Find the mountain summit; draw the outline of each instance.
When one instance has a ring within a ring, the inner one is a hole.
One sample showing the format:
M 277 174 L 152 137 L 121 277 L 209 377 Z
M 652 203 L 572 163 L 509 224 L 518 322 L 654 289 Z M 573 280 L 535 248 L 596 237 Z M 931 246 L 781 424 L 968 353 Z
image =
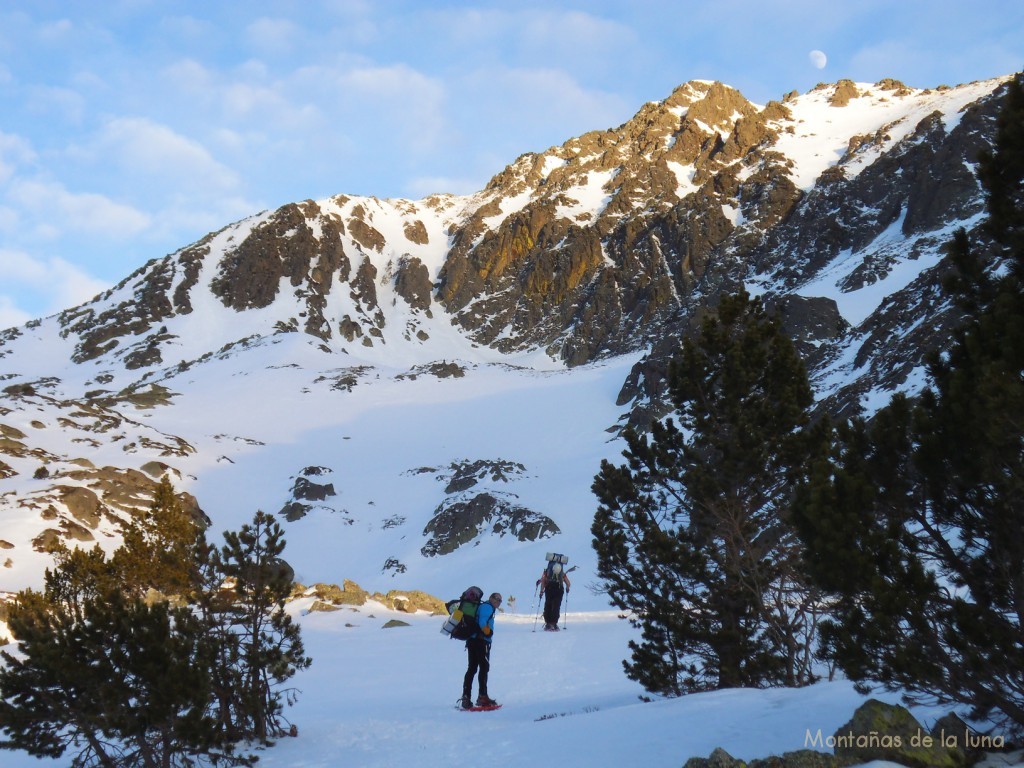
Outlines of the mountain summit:
M 552 547 L 571 552 L 589 569 L 590 482 L 601 458 L 621 451 L 608 430 L 626 419 L 641 424 L 662 414 L 666 363 L 694 318 L 722 292 L 744 286 L 780 311 L 808 366 L 821 408 L 840 413 L 922 387 L 924 355 L 943 346 L 957 315 L 939 289 L 946 245 L 955 229 L 979 230 L 984 204 L 974 166 L 978 151 L 991 145 L 1006 78 L 949 88 L 918 90 L 894 81 L 826 84 L 761 106 L 720 82 L 690 81 L 616 128 L 588 133 L 541 152 L 522 155 L 471 196 L 434 195 L 418 201 L 349 196 L 299 202 L 241 220 L 146 265 L 89 303 L 0 334 L 0 566 L 8 589 L 39 585 L 48 547 L 59 539 L 116 547 L 123 519 L 148 506 L 154 482 L 166 473 L 219 528 L 236 527 L 259 506 L 289 519 L 289 546 L 299 579 L 375 582 L 448 591 L 486 561 L 496 581 L 522 579 Z M 318 562 L 302 540 L 327 536 L 337 543 L 336 558 Z

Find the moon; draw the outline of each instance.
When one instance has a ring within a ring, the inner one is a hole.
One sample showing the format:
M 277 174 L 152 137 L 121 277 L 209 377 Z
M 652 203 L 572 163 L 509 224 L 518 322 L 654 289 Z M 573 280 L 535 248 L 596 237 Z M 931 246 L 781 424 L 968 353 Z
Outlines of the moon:
M 824 69 L 827 63 L 827 58 L 825 53 L 820 50 L 812 50 L 808 55 L 811 62 L 817 69 Z

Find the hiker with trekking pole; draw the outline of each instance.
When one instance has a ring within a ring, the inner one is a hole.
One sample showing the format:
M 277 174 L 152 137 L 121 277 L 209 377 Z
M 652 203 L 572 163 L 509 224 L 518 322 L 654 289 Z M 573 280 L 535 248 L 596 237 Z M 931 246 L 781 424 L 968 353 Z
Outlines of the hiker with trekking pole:
M 563 596 L 568 594 L 571 584 L 564 567 L 568 560 L 567 556 L 555 553 L 546 554 L 547 564 L 537 583 L 540 589 L 539 594 L 544 600 L 544 609 L 545 631 L 559 631 L 558 623 L 560 615 Z

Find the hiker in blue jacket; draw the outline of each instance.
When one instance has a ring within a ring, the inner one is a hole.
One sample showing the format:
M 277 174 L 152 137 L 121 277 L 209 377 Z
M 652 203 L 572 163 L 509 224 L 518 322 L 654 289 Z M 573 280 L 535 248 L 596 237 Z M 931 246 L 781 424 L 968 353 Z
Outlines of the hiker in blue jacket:
M 487 601 L 480 603 L 476 617 L 479 628 L 466 642 L 468 657 L 468 668 L 464 679 L 463 694 L 461 701 L 462 708 L 468 709 L 473 706 L 471 695 L 474 676 L 479 672 L 479 695 L 476 701 L 476 706 L 496 706 L 497 702 L 488 697 L 487 683 L 490 664 L 489 659 L 490 650 L 493 637 L 495 613 L 502 602 L 502 596 L 498 593 L 492 593 Z

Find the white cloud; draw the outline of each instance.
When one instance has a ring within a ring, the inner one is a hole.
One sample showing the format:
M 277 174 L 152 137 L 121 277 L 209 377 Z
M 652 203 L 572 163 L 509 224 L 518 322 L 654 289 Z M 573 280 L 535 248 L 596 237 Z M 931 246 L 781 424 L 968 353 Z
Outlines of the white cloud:
M 49 233 L 71 234 L 76 233 L 100 234 L 113 239 L 126 238 L 136 235 L 150 225 L 151 219 L 147 214 L 131 206 L 118 203 L 103 195 L 92 193 L 71 193 L 59 183 L 16 179 L 10 186 L 7 196 L 9 202 L 28 213 L 40 222 L 38 230 L 44 237 Z
M 575 132 L 607 128 L 629 117 L 635 109 L 635 105 L 627 105 L 616 95 L 583 87 L 568 73 L 560 69 L 544 68 L 508 68 L 475 71 L 466 80 L 471 92 L 468 98 L 476 104 L 488 107 L 496 117 L 506 120 L 503 133 L 516 134 L 509 128 L 521 122 L 523 126 L 565 125 Z M 516 103 L 520 107 L 514 113 L 507 110 L 506 103 Z M 576 133 L 567 133 L 561 140 L 566 140 Z M 524 146 L 521 151 L 537 148 Z
M 74 30 L 74 26 L 69 19 L 61 19 L 56 21 L 42 24 L 38 30 L 39 37 L 42 41 L 52 43 L 58 43 L 64 41 Z
M 548 50 L 552 48 L 565 52 L 568 44 L 572 53 L 584 52 L 588 54 L 606 56 L 608 51 L 632 46 L 638 40 L 635 31 L 624 24 L 580 11 L 550 11 L 531 16 L 523 26 L 522 36 L 525 43 L 537 49 Z
M 606 69 L 616 58 L 608 52 L 629 50 L 638 43 L 637 31 L 626 24 L 583 11 L 529 8 L 506 10 L 461 8 L 456 10 L 440 10 L 436 15 L 438 28 L 443 30 L 462 53 L 474 48 L 484 52 L 491 52 L 507 61 L 510 55 L 518 61 L 537 60 L 550 66 L 558 62 L 586 63 L 586 67 Z
M 23 308 L 26 299 L 36 306 L 42 307 L 43 314 L 48 315 L 89 300 L 109 287 L 108 283 L 98 279 L 58 257 L 39 259 L 17 250 L 0 249 L 0 283 L 9 294 L 0 294 L 0 327 L 22 324 L 33 318 L 33 313 Z
M 305 72 L 304 79 L 308 81 L 319 76 L 327 76 L 338 93 L 340 112 L 366 122 L 386 136 L 395 132 L 404 144 L 404 149 L 421 154 L 435 150 L 445 140 L 449 124 L 445 113 L 446 89 L 442 82 L 404 64 L 387 66 L 361 66 L 337 71 Z
M 201 103 L 207 103 L 214 94 L 214 79 L 210 70 L 194 59 L 181 59 L 166 67 L 161 73 L 163 78 L 174 88 L 193 97 L 198 96 Z
M 10 296 L 0 295 L 0 330 L 21 326 L 33 319 L 31 315 L 17 307 L 14 301 Z
M 171 38 L 177 38 L 183 42 L 195 44 L 203 44 L 219 36 L 216 25 L 209 20 L 198 18 L 194 16 L 184 15 L 179 16 L 167 15 L 160 18 L 158 26 L 165 35 Z
M 275 19 L 263 17 L 255 20 L 246 26 L 245 35 L 247 42 L 260 53 L 286 53 L 291 52 L 293 48 L 302 38 L 302 30 L 291 21 L 284 19 Z
M 129 174 L 147 177 L 147 183 L 154 185 L 170 185 L 202 189 L 206 195 L 236 188 L 239 182 L 237 174 L 213 158 L 203 145 L 178 133 L 166 126 L 145 118 L 118 118 L 107 123 L 96 140 L 94 151 L 98 157 L 114 160 Z
M 17 308 L 10 296 L 4 296 L 0 295 L 0 331 L 9 328 L 15 328 L 19 326 L 23 326 L 32 319 L 32 315 Z
M 86 110 L 86 99 L 78 92 L 71 89 L 60 87 L 38 87 L 31 90 L 26 105 L 33 113 L 46 117 L 53 116 L 74 124 L 80 123 Z
M 34 162 L 36 154 L 28 141 L 17 135 L 0 132 L 0 183 L 5 183 L 13 177 L 19 167 Z
M 14 209 L 8 206 L 0 205 L 0 232 L 12 233 L 17 230 L 20 219 L 18 212 Z

